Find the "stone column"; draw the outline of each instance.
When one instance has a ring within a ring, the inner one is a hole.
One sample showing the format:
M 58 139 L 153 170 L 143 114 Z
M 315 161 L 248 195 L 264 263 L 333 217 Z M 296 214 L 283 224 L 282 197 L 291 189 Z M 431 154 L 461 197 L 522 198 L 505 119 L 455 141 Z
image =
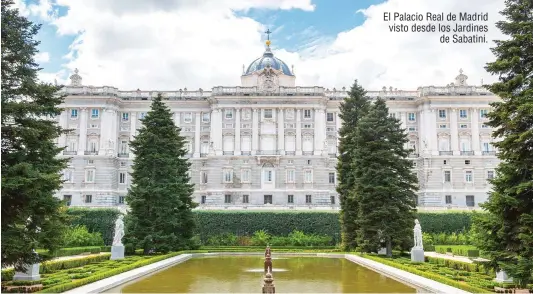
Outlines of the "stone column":
M 298 155 L 302 155 L 302 145 L 301 126 L 301 110 L 299 109 L 297 109 L 296 116 L 296 150 L 295 154 Z
M 459 149 L 458 134 L 458 116 L 457 109 L 453 108 L 451 112 L 450 117 L 450 133 L 451 139 L 450 141 L 451 145 L 451 149 L 453 153 L 453 155 L 459 155 L 460 153 Z
M 478 110 L 474 108 L 471 113 L 472 118 L 471 119 L 471 124 L 472 144 L 472 151 L 473 149 L 475 155 L 481 155 L 480 137 L 479 132 L 479 115 Z
M 278 123 L 277 130 L 278 148 L 277 148 L 280 155 L 285 155 L 285 150 L 284 143 L 285 139 L 284 132 L 284 123 L 283 108 L 279 108 L 278 110 L 277 121 Z
M 173 118 L 174 122 L 177 127 L 180 127 L 180 121 L 181 117 L 179 112 L 175 112 L 173 116 Z
M 130 115 L 130 121 L 131 119 L 130 127 L 130 131 L 129 142 L 133 142 L 135 135 L 136 137 L 137 119 L 137 113 L 135 112 L 131 112 Z M 128 146 L 129 147 L 128 154 L 129 154 L 129 158 L 132 159 L 134 158 L 134 155 L 132 151 L 131 150 L 131 144 L 129 143 Z
M 200 140 L 201 120 L 201 114 L 200 112 L 196 112 L 195 115 L 195 131 L 194 146 L 194 150 L 193 157 L 195 158 L 199 158 L 200 156 Z
M 59 119 L 59 126 L 64 129 L 68 129 L 68 109 L 67 109 L 60 114 Z M 67 141 L 67 137 L 64 133 L 60 135 L 58 142 L 58 147 L 65 147 L 67 144 L 66 139 Z
M 425 116 L 425 110 L 423 105 L 422 108 L 417 118 L 417 123 L 419 139 L 419 149 L 418 153 L 421 155 L 427 153 L 429 148 L 428 139 L 428 135 L 426 131 L 425 124 L 426 121 Z
M 428 138 L 429 140 L 428 144 L 429 150 L 432 155 L 439 155 L 437 143 L 437 128 L 436 124 L 437 118 L 435 109 L 430 109 L 430 110 L 427 115 L 428 117 L 428 121 L 424 124 L 427 128 Z
M 102 109 L 102 113 L 100 129 L 100 137 L 99 150 L 98 154 L 101 155 L 105 155 L 109 144 L 110 127 L 108 127 L 112 125 L 110 118 L 111 114 L 109 109 Z
M 234 155 L 241 155 L 241 109 L 237 108 L 235 112 L 235 133 L 234 140 L 235 138 L 234 147 Z
M 119 145 L 118 138 L 118 133 L 119 121 L 120 117 L 119 112 L 115 110 L 111 110 L 110 112 L 111 116 L 110 115 L 111 126 L 109 129 L 109 137 L 112 142 L 111 146 L 109 148 L 111 149 L 111 153 L 115 156 L 117 156 L 118 152 Z
M 342 121 L 340 115 L 340 111 L 337 111 L 336 114 L 336 130 L 337 148 L 337 152 L 338 154 L 338 149 L 340 141 L 340 137 L 339 133 L 340 129 L 342 126 Z
M 253 108 L 252 127 L 252 148 L 251 153 L 252 155 L 256 155 L 258 149 L 259 131 L 259 114 L 260 114 L 257 108 Z
M 87 135 L 87 110 L 86 108 L 82 108 L 79 120 L 80 120 L 79 127 L 79 142 L 77 155 L 84 155 L 85 150 L 87 146 L 86 147 Z
M 223 148 L 222 143 L 223 145 L 222 138 L 222 113 L 221 109 L 218 108 L 214 110 L 214 121 L 213 125 L 216 127 L 216 131 L 214 133 L 214 139 L 215 155 L 222 155 L 223 153 Z
M 399 118 L 402 124 L 401 126 L 404 130 L 405 128 L 405 132 L 408 133 L 407 126 L 407 120 L 406 113 L 404 112 L 399 112 L 400 118 Z M 409 149 L 409 142 L 406 142 L 404 145 L 405 148 Z
M 315 109 L 315 116 L 314 137 L 315 142 L 314 145 L 314 155 L 321 155 L 323 147 L 324 147 L 324 142 L 326 138 L 325 131 L 325 113 L 324 109 Z

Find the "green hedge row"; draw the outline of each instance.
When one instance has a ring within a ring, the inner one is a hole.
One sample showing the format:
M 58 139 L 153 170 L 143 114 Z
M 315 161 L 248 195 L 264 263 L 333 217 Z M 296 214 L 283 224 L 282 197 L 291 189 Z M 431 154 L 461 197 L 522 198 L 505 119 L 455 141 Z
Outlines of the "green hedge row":
M 286 236 L 294 230 L 298 230 L 308 234 L 326 235 L 331 236 L 336 243 L 340 241 L 340 233 L 339 212 L 311 211 L 227 211 L 195 210 L 194 214 L 198 223 L 197 232 L 204 243 L 210 237 L 227 233 L 231 233 L 238 236 L 251 235 L 257 231 L 264 230 L 274 236 Z M 71 208 L 68 213 L 74 217 L 72 225 L 85 225 L 90 232 L 100 232 L 106 245 L 111 245 L 113 236 L 114 223 L 120 212 L 115 209 L 101 209 Z M 418 218 L 425 233 L 448 233 L 459 232 L 470 228 L 472 212 L 418 212 Z
M 96 254 L 102 252 L 110 252 L 111 250 L 111 246 L 89 246 L 85 247 L 78 247 L 62 248 L 51 254 L 46 250 L 38 249 L 37 251 L 40 255 L 52 257 L 57 257 L 72 256 L 81 254 L 86 253 Z
M 435 247 L 435 251 L 442 254 L 451 253 L 455 255 L 461 256 L 472 257 L 478 257 L 480 256 L 480 252 L 476 247 L 468 245 L 457 245 L 453 246 L 447 245 L 436 245 Z

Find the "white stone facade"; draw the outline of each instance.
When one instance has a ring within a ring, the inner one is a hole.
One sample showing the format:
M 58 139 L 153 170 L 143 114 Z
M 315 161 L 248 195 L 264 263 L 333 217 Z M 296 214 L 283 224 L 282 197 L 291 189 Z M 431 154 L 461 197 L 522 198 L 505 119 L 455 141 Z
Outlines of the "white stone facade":
M 98 206 L 125 207 L 124 198 L 131 182 L 130 175 L 133 155 L 129 148 L 129 141 L 133 140 L 145 114 L 149 111 L 152 98 L 161 93 L 174 114 L 174 121 L 188 141 L 191 178 L 195 186 L 194 199 L 200 204 L 199 209 L 216 208 L 239 209 L 252 208 L 307 209 L 314 208 L 339 209 L 339 200 L 335 188 L 336 180 L 337 133 L 342 123 L 339 118 L 339 103 L 347 96 L 346 89 L 331 90 L 320 87 L 296 87 L 294 73 L 277 58 L 262 65 L 253 64 L 258 70 L 243 72 L 242 87 L 214 87 L 211 91 L 180 89 L 176 91 L 122 91 L 113 87 L 86 86 L 76 71 L 71 78 L 72 84 L 63 88 L 67 95 L 59 121 L 63 128 L 72 129 L 71 134 L 61 136 L 58 141 L 59 146 L 67 146 L 63 155 L 73 158 L 64 174 L 66 182 L 57 196 L 68 201 L 73 206 Z M 487 179 L 493 176 L 498 161 L 492 146 L 491 129 L 485 124 L 489 103 L 499 99 L 481 87 L 466 85 L 467 77 L 461 72 L 454 83 L 440 87 L 431 86 L 421 87 L 415 91 L 404 91 L 385 87 L 380 91 L 368 91 L 371 98 L 382 97 L 386 99 L 391 114 L 402 120 L 410 139 L 409 146 L 415 150 L 411 157 L 415 163 L 420 185 L 418 201 L 421 208 L 475 208 L 486 199 L 489 186 Z

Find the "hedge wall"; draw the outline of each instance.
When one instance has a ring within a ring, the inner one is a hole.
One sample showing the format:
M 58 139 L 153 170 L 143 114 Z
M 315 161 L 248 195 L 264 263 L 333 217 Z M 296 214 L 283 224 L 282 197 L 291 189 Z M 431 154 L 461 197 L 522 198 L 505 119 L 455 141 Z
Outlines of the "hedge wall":
M 109 208 L 69 208 L 67 212 L 71 217 L 71 226 L 82 225 L 86 226 L 89 232 L 100 232 L 104 241 L 104 245 L 112 245 L 113 236 L 114 232 L 114 224 L 120 213 L 117 209 Z
M 197 232 L 204 241 L 211 236 L 226 233 L 232 233 L 238 235 L 250 235 L 259 230 L 264 230 L 273 235 L 284 236 L 295 230 L 300 230 L 307 234 L 331 235 L 336 242 L 340 239 L 340 228 L 338 212 L 310 211 L 225 211 L 198 210 L 194 212 L 198 225 Z M 101 232 L 106 245 L 111 245 L 114 231 L 114 223 L 120 212 L 115 209 L 99 209 L 71 208 L 68 213 L 74 217 L 72 225 L 85 225 L 90 232 Z M 458 232 L 470 228 L 472 212 L 418 212 L 418 218 L 424 232 L 433 233 L 447 233 Z

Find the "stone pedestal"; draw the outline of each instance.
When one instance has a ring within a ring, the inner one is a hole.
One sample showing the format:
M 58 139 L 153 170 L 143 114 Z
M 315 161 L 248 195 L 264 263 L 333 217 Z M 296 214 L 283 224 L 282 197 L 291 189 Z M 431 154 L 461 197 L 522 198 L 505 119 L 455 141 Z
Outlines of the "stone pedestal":
M 123 245 L 113 245 L 111 249 L 111 260 L 122 259 L 124 259 L 124 252 L 125 250 Z
M 496 274 L 496 279 L 495 277 L 494 281 L 502 283 L 507 282 L 513 282 L 513 278 L 508 276 L 506 272 L 504 271 L 498 271 Z
M 387 254 L 387 250 L 384 246 L 383 248 L 379 249 L 377 253 L 379 255 L 385 255 Z
M 14 274 L 13 279 L 15 281 L 33 281 L 40 280 L 39 267 L 41 266 L 38 264 L 27 265 L 24 272 L 15 272 L 15 276 Z
M 424 254 L 424 250 L 421 248 L 413 247 L 411 251 L 411 261 L 414 262 L 425 262 Z

